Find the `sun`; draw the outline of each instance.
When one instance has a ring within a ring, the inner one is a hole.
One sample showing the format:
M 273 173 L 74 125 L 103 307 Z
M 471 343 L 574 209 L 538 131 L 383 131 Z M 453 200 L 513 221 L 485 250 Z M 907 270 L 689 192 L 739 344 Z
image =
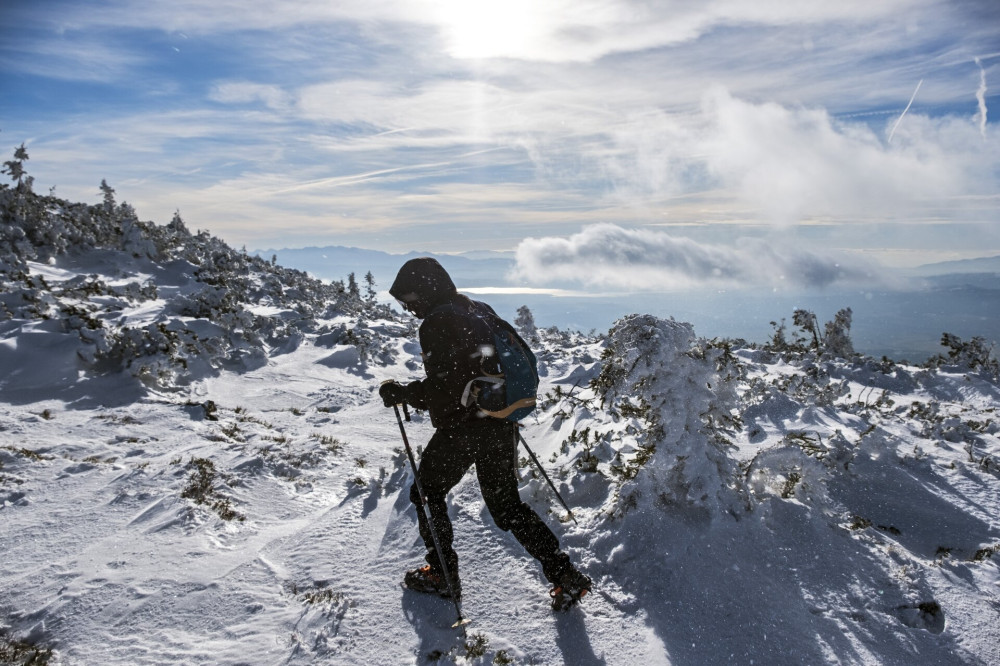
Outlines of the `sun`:
M 540 3 L 522 0 L 510 0 L 503 2 L 472 0 L 444 0 L 437 4 L 438 17 L 445 34 L 449 54 L 456 58 L 473 59 L 502 57 L 519 58 L 538 58 L 546 48 L 549 21 L 546 10 L 539 7 Z

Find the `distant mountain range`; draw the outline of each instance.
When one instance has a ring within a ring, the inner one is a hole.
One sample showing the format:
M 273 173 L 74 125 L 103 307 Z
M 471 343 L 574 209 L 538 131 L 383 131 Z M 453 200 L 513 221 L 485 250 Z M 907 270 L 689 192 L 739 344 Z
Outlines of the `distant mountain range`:
M 373 275 L 379 288 L 388 289 L 398 270 L 407 260 L 422 256 L 432 256 L 442 263 L 459 287 L 468 287 L 507 284 L 505 277 L 514 264 L 514 253 L 479 251 L 453 255 L 418 252 L 403 254 L 392 254 L 375 250 L 339 246 L 309 247 L 296 249 L 260 250 L 251 253 L 268 259 L 276 255 L 278 264 L 303 270 L 320 279 L 343 280 L 352 272 L 360 280 L 369 270 Z
M 983 273 L 1000 273 L 1000 256 L 970 259 L 926 264 L 913 269 L 913 273 L 922 276 L 930 276 L 952 274 Z
M 458 287 L 511 286 L 507 277 L 515 264 L 514 252 L 477 251 L 458 254 L 437 254 L 421 252 L 394 254 L 376 250 L 339 246 L 316 247 L 257 250 L 252 253 L 265 258 L 276 256 L 279 264 L 308 272 L 317 278 L 329 280 L 343 280 L 352 272 L 359 279 L 371 270 L 379 287 L 385 290 L 389 287 L 400 266 L 408 260 L 420 256 L 433 256 L 450 272 Z M 925 264 L 912 269 L 902 269 L 897 272 L 904 278 L 923 278 L 928 282 L 913 288 L 928 286 L 944 288 L 964 285 L 989 289 L 1000 289 L 1000 256 Z
M 853 312 L 852 338 L 856 349 L 870 355 L 918 361 L 941 352 L 940 339 L 945 331 L 966 339 L 977 335 L 991 342 L 1000 342 L 1000 256 L 938 263 L 897 271 L 905 287 L 891 289 L 884 287 L 833 286 L 822 290 L 780 292 L 724 290 L 705 288 L 672 293 L 636 293 L 611 296 L 556 296 L 543 293 L 487 293 L 477 297 L 490 303 L 501 315 L 512 319 L 521 305 L 529 306 L 539 326 L 557 326 L 564 329 L 607 331 L 619 317 L 632 313 L 647 313 L 693 323 L 698 334 L 708 337 L 735 337 L 763 343 L 773 332 L 772 321 L 791 320 L 794 309 L 803 308 L 814 312 L 823 321 L 829 321 L 839 309 L 850 307 Z M 387 291 L 401 264 L 417 256 L 435 256 L 450 273 L 459 288 L 513 286 L 507 277 L 515 263 L 513 253 L 479 252 L 453 255 L 421 253 L 396 254 L 357 248 L 334 246 L 258 251 L 254 253 L 268 259 L 275 255 L 280 265 L 303 270 L 322 280 L 343 280 L 351 272 L 359 282 L 371 270 L 378 290 Z
M 505 272 L 514 265 L 514 252 L 474 251 L 456 254 L 438 254 L 423 252 L 412 252 L 404 254 L 394 254 L 376 250 L 342 246 L 313 247 L 256 250 L 251 253 L 267 258 L 276 255 L 280 264 L 308 271 L 318 277 L 326 279 L 341 279 L 351 272 L 362 275 L 370 270 L 375 274 L 379 272 L 395 271 L 407 260 L 421 256 L 432 256 L 439 260 L 449 271 L 458 274 L 474 274 L 478 276 L 501 270 Z M 906 275 L 926 277 L 956 274 L 985 273 L 1000 273 L 1000 256 L 932 263 L 900 271 Z

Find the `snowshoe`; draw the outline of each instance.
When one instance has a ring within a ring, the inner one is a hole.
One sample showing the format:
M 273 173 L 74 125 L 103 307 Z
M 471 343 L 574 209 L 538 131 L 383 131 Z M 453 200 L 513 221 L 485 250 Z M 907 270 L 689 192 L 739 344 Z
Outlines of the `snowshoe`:
M 404 575 L 403 587 L 418 592 L 432 594 L 448 599 L 452 597 L 447 581 L 443 575 L 433 570 L 429 564 L 421 568 L 409 571 Z M 461 585 L 454 580 L 455 592 L 459 601 L 461 598 Z
M 592 589 L 592 582 L 589 577 L 574 569 L 570 569 L 550 591 L 552 610 L 557 611 L 566 611 L 580 602 Z

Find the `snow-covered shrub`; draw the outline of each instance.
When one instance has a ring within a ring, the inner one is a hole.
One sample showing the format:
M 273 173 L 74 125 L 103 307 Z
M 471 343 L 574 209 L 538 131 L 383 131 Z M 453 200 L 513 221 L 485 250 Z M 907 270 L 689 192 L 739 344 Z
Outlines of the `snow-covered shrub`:
M 803 372 L 799 374 L 794 374 L 787 377 L 782 390 L 802 404 L 823 407 L 831 406 L 840 398 L 847 395 L 850 390 L 848 382 L 844 380 L 837 381 L 831 374 L 829 365 L 825 363 L 818 363 L 806 362 L 802 367 Z
M 347 289 L 342 282 L 324 283 L 299 270 L 285 268 L 233 248 L 206 232 L 190 233 L 178 212 L 164 227 L 140 220 L 130 204 L 116 202 L 114 189 L 104 180 L 100 184 L 101 202 L 92 206 L 35 194 L 23 167 L 27 155 L 22 146 L 4 168 L 17 185 L 0 185 L 0 320 L 58 319 L 65 332 L 78 332 L 82 344 L 77 353 L 90 373 L 126 371 L 162 389 L 226 367 L 237 369 L 256 366 L 269 355 L 290 351 L 320 327 L 319 319 L 334 319 L 348 313 L 358 320 L 348 333 L 363 362 L 390 363 L 396 351 L 383 332 L 362 323 L 368 319 L 395 320 L 389 307 L 375 303 L 372 280 L 364 297 L 356 285 Z M 79 276 L 51 284 L 32 270 L 29 262 L 49 263 L 58 271 L 65 256 L 74 254 L 76 266 L 92 251 L 101 251 L 99 263 L 115 265 L 110 275 Z M 142 305 L 157 299 L 160 293 L 169 294 L 164 304 Z M 129 273 L 144 277 L 127 282 Z M 155 275 L 158 284 L 145 276 Z
M 834 357 L 846 359 L 851 357 L 855 354 L 850 336 L 850 329 L 852 321 L 852 308 L 846 308 L 836 312 L 835 319 L 825 324 L 824 349 L 825 353 Z
M 725 349 L 696 338 L 691 325 L 645 315 L 632 315 L 618 321 L 609 334 L 600 374 L 592 383 L 605 409 L 618 418 L 633 418 L 643 424 L 643 431 L 638 434 L 638 450 L 632 461 L 634 469 L 626 475 L 619 494 L 623 509 L 639 503 L 693 509 L 696 513 L 740 515 L 745 509 L 745 492 L 737 461 L 727 453 L 733 446 L 729 438 L 739 423 L 734 414 L 737 400 L 732 373 L 719 372 L 726 360 Z
M 122 249 L 136 257 L 140 257 L 158 260 L 159 256 L 157 245 L 151 237 L 149 225 L 138 220 L 131 206 L 123 203 L 121 218 Z
M 0 312 L 8 319 L 49 319 L 52 315 L 52 310 L 56 303 L 50 288 L 42 276 L 33 276 L 20 269 L 16 269 L 0 275 Z
M 6 629 L 0 627 L 0 663 L 9 664 L 28 664 L 40 666 L 46 666 L 55 655 L 52 647 L 44 647 L 31 640 L 15 638 L 7 633 Z
M 782 499 L 796 499 L 804 503 L 812 503 L 817 501 L 817 496 L 825 500 L 827 494 L 825 485 L 830 476 L 830 470 L 824 466 L 816 455 L 811 455 L 794 441 L 787 440 L 781 445 L 765 449 L 759 452 L 745 466 L 745 476 L 750 490 L 757 501 L 762 501 L 772 497 L 778 497 Z
M 181 491 L 181 497 L 192 500 L 195 504 L 210 507 L 223 521 L 230 521 L 234 520 L 241 522 L 245 521 L 245 516 L 233 509 L 231 499 L 220 492 L 218 488 L 217 473 L 214 463 L 210 459 L 193 457 L 186 467 L 191 470 L 186 487 Z
M 126 370 L 139 379 L 153 386 L 166 387 L 174 384 L 182 368 L 186 367 L 186 361 L 179 353 L 182 343 L 179 335 L 162 324 L 151 324 L 141 328 L 126 327 L 110 331 L 102 329 L 94 335 L 95 350 L 92 357 L 88 358 L 97 367 L 106 371 Z
M 795 310 L 793 314 L 793 323 L 799 329 L 790 340 L 787 335 L 787 329 L 784 319 L 779 323 L 772 321 L 771 325 L 774 330 L 770 341 L 763 346 L 765 350 L 786 354 L 805 354 L 810 352 L 831 358 L 852 359 L 855 355 L 850 335 L 850 329 L 852 321 L 852 308 L 844 308 L 837 312 L 833 320 L 826 323 L 821 330 L 818 318 L 813 312 L 802 309 Z
M 798 346 L 804 346 L 814 349 L 818 349 L 821 344 L 821 336 L 817 316 L 812 312 L 802 309 L 798 309 L 793 312 L 793 323 L 803 332 L 811 336 L 811 342 L 804 344 L 801 338 L 797 338 L 797 342 Z
M 81 305 L 67 304 L 60 307 L 61 318 L 64 328 L 67 332 L 84 330 L 95 331 L 104 328 L 103 322 L 94 316 L 98 310 L 95 306 L 88 304 Z
M 389 336 L 382 334 L 387 330 L 380 326 L 371 327 L 362 317 L 352 324 L 346 322 L 324 327 L 316 339 L 316 345 L 333 348 L 339 345 L 350 345 L 355 347 L 357 351 L 357 362 L 364 367 L 370 363 L 383 366 L 393 363 L 397 355 L 396 346 L 392 344 Z M 405 337 L 406 328 L 398 332 Z
M 965 370 L 981 373 L 985 376 L 1000 380 L 1000 365 L 993 354 L 993 346 L 987 343 L 984 338 L 976 336 L 967 341 L 963 341 L 960 337 L 949 333 L 944 333 L 941 340 L 941 345 L 948 348 L 947 356 L 938 355 L 927 362 L 927 366 L 933 368 L 949 365 Z
M 177 314 L 188 317 L 208 319 L 210 321 L 221 319 L 224 314 L 234 314 L 237 310 L 237 302 L 235 293 L 223 287 L 207 285 L 197 291 L 179 296 L 172 301 L 172 308 Z

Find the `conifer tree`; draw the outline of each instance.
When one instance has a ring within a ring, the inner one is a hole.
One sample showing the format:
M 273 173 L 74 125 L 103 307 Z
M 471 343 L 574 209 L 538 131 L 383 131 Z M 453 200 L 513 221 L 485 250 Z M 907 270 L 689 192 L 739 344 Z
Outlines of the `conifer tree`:
M 10 176 L 12 180 L 16 182 L 18 191 L 25 189 L 31 190 L 33 178 L 27 176 L 24 167 L 24 162 L 28 160 L 29 156 L 23 143 L 14 151 L 14 159 L 5 161 L 2 171 Z
M 812 343 L 811 347 L 818 350 L 822 342 L 817 316 L 813 313 L 803 309 L 796 309 L 793 314 L 793 323 L 805 332 L 812 335 Z
M 844 308 L 836 313 L 834 320 L 825 324 L 825 334 L 824 338 L 826 351 L 834 356 L 845 359 L 851 357 L 854 353 L 853 345 L 850 336 L 850 329 L 852 321 L 852 308 Z
M 168 223 L 167 228 L 177 234 L 190 235 L 180 214 L 179 210 L 176 210 L 170 222 Z
M 107 183 L 105 179 L 102 179 L 100 189 L 103 195 L 103 204 L 105 211 L 109 213 L 113 212 L 115 205 L 115 190 Z
M 538 337 L 537 328 L 532 314 L 528 306 L 524 305 L 517 309 L 517 317 L 514 323 L 521 334 L 526 340 L 537 341 Z

